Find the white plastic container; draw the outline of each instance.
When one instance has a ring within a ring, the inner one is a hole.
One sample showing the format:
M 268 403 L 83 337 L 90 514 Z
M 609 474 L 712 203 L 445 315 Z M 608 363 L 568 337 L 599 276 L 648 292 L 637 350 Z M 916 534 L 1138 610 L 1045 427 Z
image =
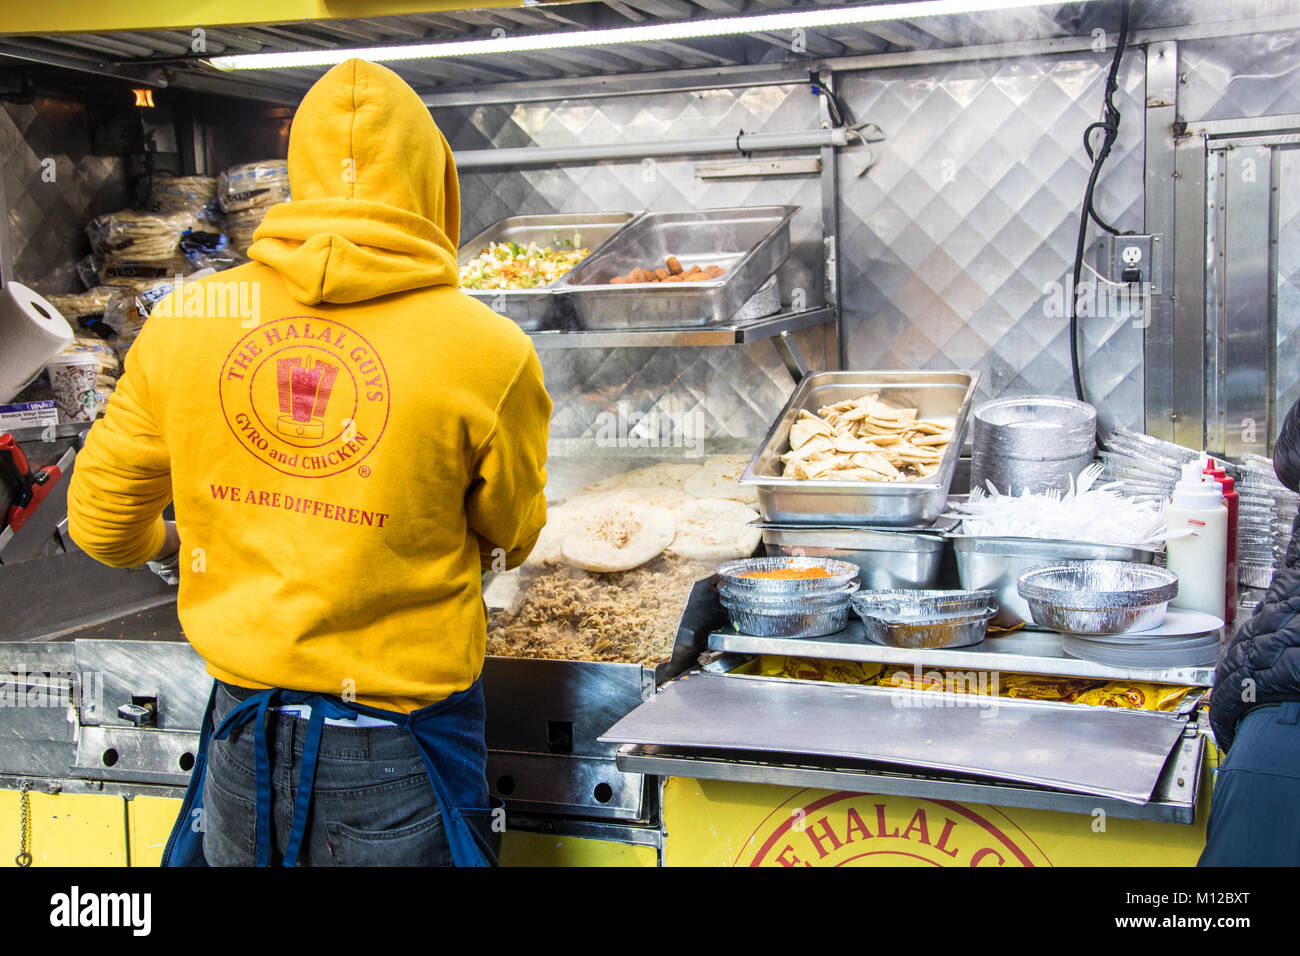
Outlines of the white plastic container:
M 1200 464 L 1194 462 L 1183 465 L 1183 476 L 1174 488 L 1170 506 L 1166 509 L 1167 525 L 1170 535 L 1188 530 L 1189 535 L 1168 539 L 1166 546 L 1166 566 L 1179 576 L 1179 591 L 1169 606 L 1205 612 L 1219 618 L 1225 607 L 1228 513 L 1219 484 L 1200 472 Z

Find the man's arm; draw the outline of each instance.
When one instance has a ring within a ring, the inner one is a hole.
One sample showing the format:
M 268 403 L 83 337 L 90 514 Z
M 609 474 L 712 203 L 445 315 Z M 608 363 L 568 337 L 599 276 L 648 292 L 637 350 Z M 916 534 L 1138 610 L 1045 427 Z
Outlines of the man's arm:
M 106 415 L 89 430 L 83 450 L 77 456 L 68 494 L 68 527 L 72 538 L 86 554 L 112 567 L 131 567 L 168 557 L 180 548 L 174 525 L 160 516 L 172 497 L 169 456 L 154 415 L 149 386 L 138 358 L 141 344 L 138 340 L 126 356 L 126 371 L 118 383 Z
M 531 346 L 498 408 L 494 428 L 476 454 L 476 469 L 466 499 L 469 526 L 478 536 L 482 569 L 489 570 L 518 567 L 531 551 L 546 520 L 545 494 L 547 445 L 551 402 L 544 386 L 540 362 Z

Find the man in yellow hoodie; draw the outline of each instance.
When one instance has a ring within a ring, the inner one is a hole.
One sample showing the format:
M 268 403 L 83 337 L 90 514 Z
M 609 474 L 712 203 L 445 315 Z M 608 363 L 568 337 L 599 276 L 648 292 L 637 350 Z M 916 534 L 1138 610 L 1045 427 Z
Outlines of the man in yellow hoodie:
M 535 349 L 518 327 L 458 291 L 459 190 L 451 149 L 414 91 L 387 68 L 354 59 L 332 69 L 307 92 L 293 120 L 288 151 L 292 202 L 271 207 L 249 251 L 252 263 L 180 288 L 151 315 L 129 353 L 113 402 L 88 435 L 69 490 L 69 528 L 80 548 L 110 566 L 134 566 L 177 550 L 160 513 L 173 500 L 182 562 L 177 609 L 184 632 L 217 682 L 202 804 L 205 856 L 212 863 L 267 863 L 271 816 L 276 853 L 293 863 L 428 862 L 447 855 L 439 834 L 456 798 L 486 808 L 480 677 L 486 647 L 480 571 L 515 567 L 527 556 L 545 522 L 545 459 L 550 405 Z M 459 734 L 420 734 L 415 716 L 456 711 Z

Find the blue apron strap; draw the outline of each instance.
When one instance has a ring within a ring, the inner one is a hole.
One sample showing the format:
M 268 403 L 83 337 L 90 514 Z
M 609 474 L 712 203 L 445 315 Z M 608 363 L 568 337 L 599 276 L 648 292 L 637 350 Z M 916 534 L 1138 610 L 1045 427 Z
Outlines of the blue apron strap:
M 307 728 L 292 821 L 282 865 L 288 867 L 296 867 L 307 825 L 325 717 L 323 708 L 313 706 Z
M 201 724 L 199 743 L 191 775 L 177 820 L 169 836 L 160 861 L 161 867 L 207 866 L 202 849 L 202 823 L 193 819 L 194 814 L 203 814 L 203 791 L 206 768 L 206 756 L 213 728 L 216 686 L 214 682 Z
M 213 739 L 225 739 L 231 732 L 255 719 L 254 740 L 256 780 L 256 850 L 255 865 L 261 867 L 270 866 L 272 838 L 271 792 L 271 773 L 267 735 L 266 713 L 279 697 L 280 691 L 274 688 L 259 692 L 243 700 L 231 711 L 217 728 Z
M 481 867 L 495 865 L 491 852 L 477 826 L 486 826 L 491 812 L 486 777 L 486 748 L 483 735 L 484 705 L 481 680 L 466 690 L 409 714 L 407 726 L 419 749 L 442 811 L 445 832 L 455 865 Z

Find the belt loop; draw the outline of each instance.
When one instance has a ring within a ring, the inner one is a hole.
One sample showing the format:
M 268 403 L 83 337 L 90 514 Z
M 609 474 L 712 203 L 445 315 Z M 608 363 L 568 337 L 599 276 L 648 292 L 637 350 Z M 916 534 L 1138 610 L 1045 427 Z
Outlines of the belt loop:
M 1281 707 L 1279 716 L 1277 720 L 1277 724 L 1294 725 L 1300 722 L 1300 702 L 1293 701 L 1284 703 Z

